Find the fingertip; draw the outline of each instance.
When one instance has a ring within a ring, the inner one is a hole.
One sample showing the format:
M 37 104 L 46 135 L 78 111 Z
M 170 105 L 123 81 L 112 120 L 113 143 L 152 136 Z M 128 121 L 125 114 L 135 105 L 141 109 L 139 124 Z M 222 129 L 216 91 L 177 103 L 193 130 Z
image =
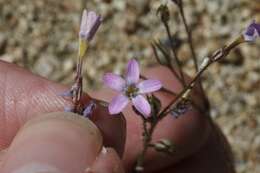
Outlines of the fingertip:
M 57 95 L 67 90 L 68 88 L 64 86 L 35 75 L 28 71 L 16 65 L 0 61 L 0 84 L 0 93 L 5 99 L 0 101 L 0 105 L 2 112 L 0 110 L 0 126 L 2 127 L 0 131 L 0 149 L 8 148 L 18 130 L 28 121 L 36 116 L 42 117 L 43 113 L 58 111 L 62 111 L 67 106 L 71 106 L 71 102 Z M 124 150 L 126 127 L 124 118 L 122 115 L 118 116 L 110 116 L 106 108 L 98 108 L 91 118 L 91 119 L 99 129 L 104 137 L 104 143 L 106 146 L 115 148 L 118 153 L 122 155 Z M 82 101 L 87 104 L 90 100 L 90 98 L 86 94 Z
M 85 172 L 88 173 L 124 173 L 124 169 L 123 168 L 122 163 L 117 152 L 112 148 L 107 148 L 103 147 L 102 150 L 91 168 L 87 168 Z
M 104 141 L 103 141 L 104 146 L 114 148 L 117 153 L 118 153 L 121 158 L 122 156 L 124 151 L 126 135 L 126 122 L 124 117 L 122 113 L 119 114 L 115 116 L 110 115 L 107 108 L 100 105 L 98 107 L 90 118 L 97 126 L 100 130 L 102 134 Z
M 39 171 L 54 172 L 52 171 L 68 173 L 83 172 L 87 166 L 91 166 L 102 148 L 102 137 L 97 127 L 89 120 L 73 113 L 55 112 L 56 113 L 51 113 L 40 116 L 29 121 L 19 132 L 12 143 L 3 162 L 1 172 L 9 173 L 10 172 L 19 172 L 25 171 L 29 173 Z

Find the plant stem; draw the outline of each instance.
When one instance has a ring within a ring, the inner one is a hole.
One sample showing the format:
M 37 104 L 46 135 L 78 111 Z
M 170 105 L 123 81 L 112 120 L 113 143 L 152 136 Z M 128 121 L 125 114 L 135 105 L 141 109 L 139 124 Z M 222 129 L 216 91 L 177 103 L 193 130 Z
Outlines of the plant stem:
M 143 127 L 144 131 L 143 140 L 143 149 L 139 156 L 138 156 L 134 172 L 139 173 L 144 171 L 144 166 L 143 168 L 145 156 L 149 148 L 152 144 L 151 143 L 153 133 L 156 126 L 170 111 L 171 106 L 173 106 L 173 104 L 177 103 L 178 100 L 185 99 L 187 98 L 183 96 L 186 95 L 187 91 L 191 91 L 195 84 L 200 78 L 203 73 L 210 65 L 219 60 L 225 57 L 229 54 L 231 50 L 241 43 L 245 42 L 244 41 L 242 37 L 243 36 L 240 36 L 234 41 L 230 44 L 218 50 L 209 57 L 205 63 L 205 65 L 203 62 L 195 76 L 189 83 L 172 101 L 157 115 L 157 119 L 155 121 L 151 121 L 150 124 L 151 124 L 149 129 L 147 131 L 147 124 L 146 119 L 143 118 Z
M 168 109 L 180 99 L 183 97 L 183 96 L 187 91 L 192 89 L 197 81 L 198 81 L 205 70 L 213 63 L 227 56 L 232 49 L 244 41 L 241 41 L 241 37 L 238 37 L 237 39 L 227 46 L 225 46 L 217 51 L 212 55 L 209 57 L 209 61 L 200 69 L 199 70 L 195 76 L 189 83 L 174 99 L 159 113 L 158 118 L 161 119 L 166 116 L 169 112 L 169 110 Z
M 178 67 L 179 73 L 180 73 L 181 81 L 181 82 L 183 86 L 187 85 L 185 83 L 184 74 L 183 72 L 181 63 L 179 59 L 176 51 L 173 44 L 173 40 L 171 34 L 169 26 L 167 22 L 163 22 L 168 36 L 168 38 L 170 41 L 171 49 L 173 53 L 173 56 Z M 173 69 L 173 67 L 170 63 L 170 69 Z
M 181 78 L 177 73 L 173 67 L 171 63 L 171 61 L 170 54 L 169 56 L 165 49 L 158 43 L 154 42 L 154 46 L 155 44 L 160 51 L 161 51 L 165 58 L 167 62 L 167 64 L 163 66 L 165 66 L 169 69 L 170 69 L 170 70 L 180 83 L 183 84 L 183 80 Z M 157 55 L 156 49 L 153 48 L 153 51 L 155 51 L 155 55 L 158 62 L 159 59 L 158 54 Z
M 184 11 L 183 4 L 182 0 L 180 1 L 179 1 L 178 5 L 181 17 L 181 18 L 183 22 L 188 39 L 188 45 L 189 45 L 192 56 L 192 58 L 195 68 L 195 69 L 197 73 L 199 69 L 198 64 L 198 60 L 196 55 L 194 46 L 192 36 L 192 32 L 187 23 L 187 22 Z M 210 108 L 210 104 L 206 96 L 206 94 L 202 85 L 201 79 L 199 77 L 198 82 L 199 88 L 202 94 L 204 100 L 204 104 L 209 111 Z
M 83 62 L 82 58 L 79 57 L 77 61 L 77 65 L 75 81 L 74 85 L 72 87 L 73 92 L 72 99 L 74 106 L 74 111 L 73 109 L 74 113 L 76 113 L 81 114 L 82 112 L 81 98 L 82 96 L 83 91 L 82 74 L 82 68 Z
M 157 120 L 153 122 L 152 122 L 150 127 L 148 131 L 145 134 L 144 132 L 143 141 L 143 149 L 138 158 L 137 161 L 134 172 L 137 173 L 143 172 L 144 168 L 144 166 L 143 168 L 145 156 L 150 146 L 151 146 L 150 143 L 152 139 L 152 135 L 154 130 L 156 126 L 159 121 Z M 145 132 L 145 123 L 143 123 L 144 127 L 143 126 L 144 130 Z M 146 122 L 145 118 L 144 120 L 143 118 L 143 122 Z
M 185 30 L 187 34 L 188 40 L 188 44 L 190 48 L 192 55 L 192 57 L 196 71 L 197 73 L 198 71 L 198 64 L 197 57 L 195 51 L 192 37 L 192 33 L 187 23 L 187 21 L 185 16 L 183 6 L 181 1 L 180 5 L 178 5 L 180 12 L 181 16 L 185 29 Z

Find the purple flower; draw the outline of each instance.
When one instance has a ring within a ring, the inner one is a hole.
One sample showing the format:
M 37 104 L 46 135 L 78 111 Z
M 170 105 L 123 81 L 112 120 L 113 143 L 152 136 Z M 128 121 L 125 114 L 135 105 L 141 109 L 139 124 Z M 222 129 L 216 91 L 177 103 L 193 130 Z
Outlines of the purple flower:
M 260 36 L 260 24 L 257 24 L 254 19 L 253 21 L 247 28 L 243 33 L 244 40 L 247 41 L 252 42 L 256 40 L 256 38 Z
M 84 10 L 82 16 L 80 29 L 79 36 L 81 38 L 88 41 L 91 41 L 93 37 L 97 31 L 102 21 L 102 20 L 101 16 L 98 15 L 94 12 L 93 11 L 87 12 L 87 10 Z
M 150 105 L 146 99 L 142 94 L 145 94 L 153 92 L 159 90 L 162 86 L 161 82 L 158 80 L 153 80 L 151 79 L 142 81 L 138 83 L 140 76 L 140 71 L 138 63 L 135 59 L 133 59 L 128 62 L 126 75 L 124 79 L 118 75 L 110 73 L 105 74 L 103 78 L 103 81 L 105 85 L 120 93 L 119 95 L 113 98 L 109 105 L 109 110 L 110 114 L 117 114 L 121 112 L 127 105 L 130 100 L 133 104 L 136 109 L 142 114 L 146 117 L 150 117 L 151 109 Z
M 178 118 L 182 115 L 184 114 L 191 109 L 191 102 L 188 100 L 184 100 L 178 103 L 177 104 L 174 108 L 172 108 L 170 113 L 173 117 Z
M 89 117 L 91 116 L 93 112 L 97 105 L 96 104 L 94 101 L 90 101 L 90 103 L 86 105 L 84 111 L 83 112 L 83 116 L 88 118 Z

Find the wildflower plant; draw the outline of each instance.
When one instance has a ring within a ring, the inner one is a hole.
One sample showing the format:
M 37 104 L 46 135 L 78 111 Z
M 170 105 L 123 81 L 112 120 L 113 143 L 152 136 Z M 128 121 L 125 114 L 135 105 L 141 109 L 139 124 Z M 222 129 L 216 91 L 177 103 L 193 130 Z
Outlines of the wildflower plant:
M 88 105 L 84 105 L 82 101 L 83 98 L 82 93 L 83 93 L 82 88 L 83 88 L 82 83 L 82 71 L 83 59 L 86 55 L 87 50 L 91 41 L 96 33 L 98 29 L 101 24 L 102 20 L 101 16 L 94 12 L 95 11 L 90 11 L 84 10 L 82 15 L 80 28 L 79 35 L 78 59 L 77 64 L 75 81 L 70 90 L 65 92 L 61 94 L 62 95 L 60 96 L 72 98 L 71 99 L 73 103 L 73 107 L 67 107 L 66 106 L 65 111 L 74 112 L 80 114 L 82 114 L 87 117 L 90 116 L 92 111 L 95 107 L 95 103 L 93 102 L 89 103 Z
M 174 155 L 174 142 L 167 139 L 162 139 L 157 142 L 152 142 L 152 136 L 159 122 L 165 117 L 169 115 L 173 118 L 177 118 L 183 115 L 192 108 L 202 111 L 200 107 L 191 98 L 191 92 L 196 84 L 199 88 L 204 97 L 204 104 L 210 110 L 210 106 L 201 83 L 201 76 L 212 64 L 224 58 L 236 47 L 242 43 L 249 42 L 254 42 L 260 35 L 260 25 L 254 21 L 246 27 L 244 31 L 239 35 L 230 43 L 217 50 L 207 57 L 203 58 L 201 64 L 198 63 L 196 52 L 193 45 L 192 36 L 192 31 L 186 21 L 182 0 L 173 0 L 171 5 L 175 5 L 179 8 L 180 17 L 183 23 L 192 57 L 194 68 L 196 72 L 189 82 L 185 81 L 182 64 L 178 56 L 174 42 L 175 38 L 172 36 L 171 29 L 169 25 L 170 15 L 168 7 L 169 4 L 162 4 L 157 11 L 157 15 L 159 16 L 167 34 L 170 44 L 170 48 L 168 48 L 158 40 L 154 40 L 151 44 L 155 57 L 158 63 L 168 68 L 182 85 L 183 89 L 177 93 L 170 91 L 163 87 L 161 81 L 154 79 L 147 79 L 141 75 L 140 65 L 136 59 L 131 59 L 126 66 L 126 73 L 124 77 L 111 73 L 106 73 L 103 78 L 104 85 L 114 90 L 118 93 L 107 106 L 110 114 L 115 116 L 124 110 L 127 105 L 132 101 L 132 107 L 135 113 L 140 116 L 143 122 L 143 148 L 137 159 L 133 172 L 144 172 L 144 158 L 150 148 L 152 148 L 159 152 Z M 73 103 L 73 107 L 64 109 L 70 111 L 89 117 L 95 108 L 97 103 L 93 101 L 86 105 L 82 104 L 82 70 L 83 60 L 90 42 L 91 42 L 101 23 L 102 18 L 94 12 L 84 10 L 82 16 L 79 37 L 79 49 L 77 67 L 75 81 L 70 90 L 62 94 L 62 96 L 71 98 Z M 174 96 L 172 100 L 163 108 L 161 102 L 153 93 L 159 90 Z M 162 56 L 158 56 L 160 51 Z

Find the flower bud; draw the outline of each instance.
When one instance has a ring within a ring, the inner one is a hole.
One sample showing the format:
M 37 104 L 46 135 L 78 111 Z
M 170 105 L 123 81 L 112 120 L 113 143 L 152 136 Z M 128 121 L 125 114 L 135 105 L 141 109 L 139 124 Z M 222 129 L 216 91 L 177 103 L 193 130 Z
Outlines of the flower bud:
M 158 9 L 157 10 L 157 15 L 160 15 L 161 20 L 165 23 L 169 23 L 168 22 L 170 18 L 170 13 L 168 8 L 167 5 L 162 5 L 164 4 L 160 5 Z
M 79 35 L 79 57 L 82 58 L 85 54 L 87 50 L 88 46 L 88 42 L 90 42 L 93 38 L 99 27 L 102 21 L 102 20 L 101 16 L 98 15 L 94 12 L 93 11 L 87 12 L 87 10 L 84 10 L 83 13 L 81 21 L 81 23 Z
M 102 21 L 102 20 L 101 16 L 98 15 L 94 12 L 93 11 L 87 12 L 87 10 L 84 10 L 83 13 L 81 21 L 81 23 L 79 35 L 80 38 L 87 41 L 91 41 L 98 29 Z
M 253 42 L 257 39 L 256 38 L 260 36 L 260 24 L 256 23 L 255 20 L 254 20 L 246 29 L 243 33 L 244 40 L 249 42 Z

